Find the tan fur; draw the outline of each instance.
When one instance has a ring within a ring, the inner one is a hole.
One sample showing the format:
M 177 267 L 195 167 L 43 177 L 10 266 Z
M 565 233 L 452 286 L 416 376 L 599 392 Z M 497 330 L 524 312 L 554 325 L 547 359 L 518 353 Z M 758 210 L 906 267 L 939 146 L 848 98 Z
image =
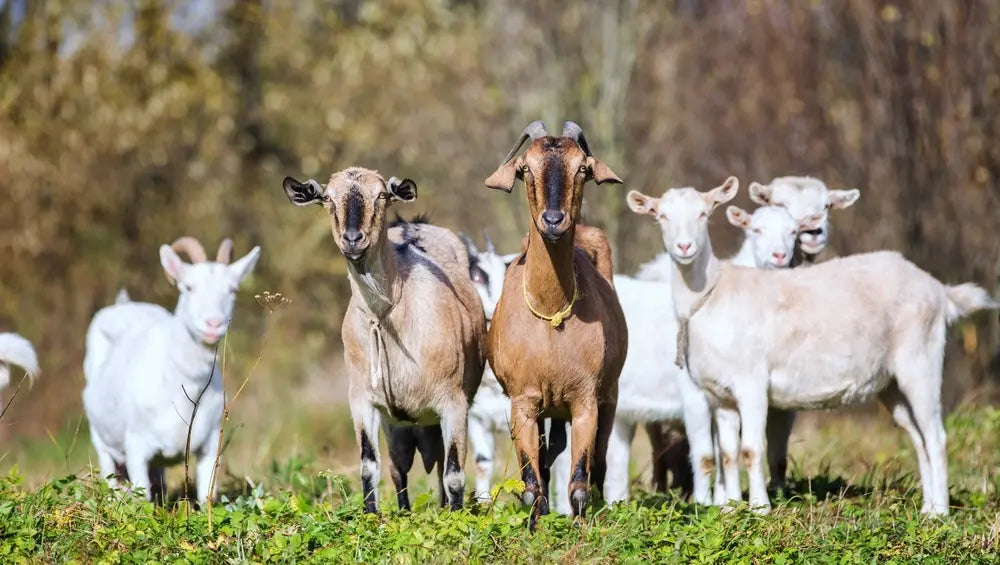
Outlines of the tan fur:
M 575 515 L 583 511 L 592 459 L 596 467 L 591 481 L 602 487 L 604 458 L 617 400 L 617 382 L 627 351 L 627 330 L 623 314 L 611 282 L 610 248 L 600 229 L 577 227 L 584 181 L 598 178 L 597 160 L 586 154 L 573 139 L 547 137 L 534 140 L 525 154 L 504 164 L 486 183 L 493 188 L 499 178 L 515 174 L 525 182 L 532 223 L 522 255 L 507 270 L 502 293 L 487 338 L 487 353 L 492 368 L 511 401 L 512 433 L 526 485 L 525 502 L 531 504 L 546 493 L 539 464 L 539 418 L 552 417 L 572 420 L 570 497 Z M 547 167 L 561 166 L 562 197 L 558 207 L 566 216 L 558 227 L 562 234 L 555 236 L 542 219 L 548 204 L 546 180 L 556 176 Z M 574 275 L 580 297 L 562 326 L 555 328 L 532 313 L 525 301 L 526 288 L 534 309 L 549 316 L 565 308 L 573 299 Z M 603 181 L 620 182 L 602 162 L 598 170 Z M 532 517 L 547 509 L 543 501 L 535 505 Z
M 442 503 L 449 499 L 452 509 L 462 506 L 467 412 L 483 375 L 485 319 L 480 299 L 469 277 L 468 256 L 460 239 L 449 230 L 424 223 L 410 223 L 388 228 L 387 209 L 391 201 L 410 201 L 416 197 L 416 184 L 408 180 L 384 179 L 376 172 L 354 166 L 334 174 L 318 194 L 308 185 L 286 178 L 285 189 L 299 206 L 319 200 L 329 213 L 334 241 L 349 260 L 349 278 L 353 292 L 341 327 L 349 384 L 350 405 L 362 458 L 362 479 L 366 496 L 366 511 L 377 511 L 376 488 L 380 471 L 378 451 L 379 420 L 390 435 L 390 469 L 401 507 L 407 508 L 406 476 L 415 449 L 420 449 L 427 470 L 436 462 L 442 485 Z M 398 425 L 432 426 L 408 432 Z

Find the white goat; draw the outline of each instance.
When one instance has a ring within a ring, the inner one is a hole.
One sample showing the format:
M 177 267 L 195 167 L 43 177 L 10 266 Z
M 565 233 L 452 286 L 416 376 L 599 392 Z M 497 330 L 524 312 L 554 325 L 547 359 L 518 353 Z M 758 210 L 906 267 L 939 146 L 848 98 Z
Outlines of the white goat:
M 213 476 L 218 452 L 218 438 L 224 401 L 220 370 L 217 366 L 216 345 L 228 330 L 238 285 L 253 269 L 261 252 L 258 246 L 229 266 L 232 241 L 224 240 L 214 262 L 207 261 L 204 249 L 194 238 L 185 237 L 160 248 L 160 261 L 169 279 L 177 284 L 180 294 L 174 314 L 155 304 L 130 302 L 127 293 L 119 293 L 115 305 L 105 307 L 95 315 L 88 330 L 84 371 L 86 379 L 83 400 L 102 475 L 127 479 L 151 499 L 163 497 L 164 467 L 184 460 L 194 400 L 198 400 L 197 413 L 191 426 L 190 453 L 198 457 L 196 472 L 198 501 L 203 502 L 214 496 Z M 184 263 L 175 252 L 185 251 L 193 263 Z M 112 486 L 118 485 L 116 478 L 108 478 Z
M 814 264 L 817 257 L 827 246 L 830 231 L 828 215 L 830 211 L 850 207 L 858 200 L 860 193 L 858 189 L 840 190 L 831 190 L 821 181 L 812 177 L 786 176 L 774 178 L 768 185 L 753 182 L 749 188 L 751 199 L 763 206 L 779 206 L 785 208 L 800 224 L 811 223 L 813 229 L 801 230 L 790 267 Z M 771 408 L 768 413 L 767 434 L 768 462 L 772 487 L 782 488 L 786 481 L 788 444 L 795 420 L 795 412 Z M 723 442 L 730 440 L 730 450 L 737 449 L 738 441 L 732 429 L 737 416 L 725 413 L 723 408 L 721 416 L 722 420 L 729 419 L 729 436 L 721 438 Z M 728 472 L 738 478 L 737 461 L 731 460 Z M 725 434 L 728 426 L 724 423 L 719 426 L 721 432 Z M 738 482 L 731 492 L 739 497 Z M 743 266 L 753 266 L 748 263 L 735 262 Z
M 15 333 L 0 333 L 0 393 L 8 386 L 10 379 L 11 366 L 17 366 L 22 368 L 32 382 L 40 372 L 37 357 L 34 349 L 28 340 Z
M 484 370 L 483 378 L 469 411 L 468 432 L 477 470 L 475 497 L 479 502 L 489 502 L 494 465 L 495 445 L 495 434 L 502 433 L 509 436 L 510 424 L 510 402 L 488 364 Z M 489 237 L 485 233 L 487 247 L 485 251 L 479 251 L 471 239 L 463 235 L 469 255 L 470 276 L 483 304 L 487 325 L 491 320 L 502 289 L 505 272 L 509 263 L 518 257 L 519 253 L 499 255 Z
M 739 184 L 733 176 L 722 185 L 703 194 L 692 188 L 670 189 L 659 199 L 632 190 L 626 199 L 633 212 L 654 216 L 660 222 L 664 243 L 674 262 L 673 299 L 680 326 L 678 334 L 679 360 L 715 405 L 736 406 L 741 423 L 741 460 L 749 471 L 750 506 L 765 513 L 770 506 L 766 490 L 762 458 L 768 405 L 791 410 L 834 408 L 859 403 L 878 397 L 890 410 L 896 422 L 909 433 L 916 449 L 924 496 L 922 511 L 928 514 L 948 513 L 948 490 L 945 439 L 940 400 L 946 324 L 979 309 L 1000 307 L 982 288 L 970 283 L 947 287 L 895 252 L 876 252 L 835 259 L 805 269 L 779 270 L 745 269 L 721 262 L 713 253 L 706 220 L 715 207 L 734 198 Z

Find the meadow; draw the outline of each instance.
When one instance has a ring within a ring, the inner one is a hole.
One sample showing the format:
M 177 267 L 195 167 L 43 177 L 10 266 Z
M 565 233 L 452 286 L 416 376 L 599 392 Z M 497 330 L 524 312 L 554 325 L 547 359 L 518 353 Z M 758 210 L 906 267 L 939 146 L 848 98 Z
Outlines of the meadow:
M 1000 552 L 1000 409 L 962 407 L 947 419 L 952 514 L 945 518 L 926 518 L 919 513 L 919 481 L 911 446 L 882 409 L 808 415 L 799 421 L 791 445 L 790 487 L 776 496 L 773 512 L 763 517 L 741 507 L 729 512 L 689 504 L 675 492 L 654 495 L 648 488 L 648 444 L 639 436 L 633 463 L 632 501 L 611 507 L 592 501 L 586 519 L 575 523 L 563 516 L 545 516 L 532 536 L 526 529 L 527 512 L 517 496 L 521 489 L 509 447 L 498 461 L 498 480 L 491 505 L 468 502 L 464 511 L 440 510 L 434 481 L 414 470 L 412 513 L 398 511 L 386 476 L 381 489 L 381 516 L 363 515 L 355 451 L 346 410 L 303 407 L 302 419 L 278 424 L 268 433 L 262 423 L 244 419 L 234 404 L 219 499 L 210 509 L 191 508 L 182 499 L 183 468 L 174 468 L 168 476 L 172 502 L 159 507 L 124 492 L 110 490 L 94 474 L 95 463 L 87 441 L 85 420 L 52 434 L 47 441 L 19 442 L 4 451 L 0 464 L 10 469 L 0 481 L 0 560 L 7 562 L 338 562 L 353 561 L 397 563 L 448 562 L 501 563 L 562 562 L 906 563 L 998 562 Z

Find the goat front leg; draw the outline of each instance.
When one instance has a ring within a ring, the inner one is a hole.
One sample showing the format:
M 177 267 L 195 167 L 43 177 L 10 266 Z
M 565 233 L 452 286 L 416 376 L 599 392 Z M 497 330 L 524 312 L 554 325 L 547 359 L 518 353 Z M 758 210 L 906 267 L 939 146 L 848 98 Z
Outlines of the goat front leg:
M 442 481 L 442 485 L 449 508 L 453 510 L 462 509 L 465 489 L 465 474 L 463 468 L 466 457 L 466 447 L 468 412 L 468 403 L 462 396 L 440 412 L 442 438 L 445 452 Z
M 370 400 L 354 398 L 351 402 L 351 409 L 355 430 L 357 444 L 360 450 L 360 471 L 364 501 L 364 512 L 369 513 L 378 513 L 378 486 L 380 478 L 381 468 L 380 455 L 378 447 L 380 415 Z
M 218 447 L 219 428 L 215 428 L 207 437 L 205 444 L 197 455 L 197 461 L 195 469 L 197 494 L 199 503 L 204 504 L 214 500 L 216 495 L 218 479 L 215 475 L 219 456 Z
M 490 493 L 493 473 L 493 462 L 495 447 L 495 440 L 493 432 L 482 418 L 470 415 L 468 422 L 469 439 L 475 459 L 476 469 L 476 478 L 475 497 L 478 502 L 484 503 L 492 501 Z
M 577 403 L 571 406 L 572 421 L 571 462 L 573 470 L 568 487 L 572 516 L 585 517 L 586 508 L 589 496 L 589 486 L 591 475 L 591 465 L 594 458 L 594 448 L 598 425 L 598 410 L 595 402 Z
M 617 398 L 613 397 L 612 399 L 599 402 L 597 413 L 597 421 L 592 459 L 592 467 L 590 479 L 590 483 L 594 485 L 603 499 L 604 493 L 604 486 L 607 474 L 607 456 L 608 446 L 613 429 L 616 412 Z
M 548 502 L 545 489 L 545 485 L 541 484 L 541 477 L 539 455 L 539 432 L 537 421 L 540 406 L 538 398 L 522 395 L 511 398 L 511 433 L 521 470 L 522 479 L 525 484 L 521 502 L 530 507 L 529 530 L 534 531 L 539 516 L 548 513 Z
M 741 413 L 729 408 L 717 407 L 714 412 L 718 453 L 721 459 L 719 466 L 722 472 L 716 476 L 716 494 L 715 499 L 717 504 L 725 504 L 742 500 L 742 493 L 739 470 L 740 450 Z M 725 496 L 720 496 L 723 492 Z
M 133 490 L 143 489 L 145 495 L 148 501 L 153 499 L 153 494 L 149 480 L 149 461 L 152 456 L 148 453 L 149 449 L 145 441 L 141 438 L 131 434 L 126 436 L 125 444 L 126 466 L 127 471 Z
M 740 458 L 748 473 L 749 485 L 749 502 L 751 509 L 755 512 L 763 514 L 768 513 L 771 507 L 766 489 L 766 482 L 764 470 L 764 450 L 768 404 L 766 390 L 751 390 L 736 391 L 741 429 L 741 447 Z

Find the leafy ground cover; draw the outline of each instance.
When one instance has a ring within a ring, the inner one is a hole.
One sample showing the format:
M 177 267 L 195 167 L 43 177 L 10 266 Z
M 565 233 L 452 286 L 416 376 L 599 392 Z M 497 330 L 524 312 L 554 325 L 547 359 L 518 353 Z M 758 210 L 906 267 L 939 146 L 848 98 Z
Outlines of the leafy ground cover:
M 742 508 L 727 513 L 686 503 L 672 494 L 649 494 L 636 484 L 634 500 L 625 505 L 592 504 L 587 519 L 575 523 L 561 516 L 545 516 L 532 536 L 526 530 L 526 511 L 517 501 L 520 482 L 512 478 L 499 483 L 493 505 L 470 504 L 463 512 L 449 512 L 437 508 L 437 496 L 423 477 L 417 480 L 414 512 L 397 511 L 384 484 L 381 516 L 364 515 L 355 477 L 322 469 L 318 462 L 293 458 L 261 470 L 261 482 L 229 476 L 220 500 L 210 509 L 194 509 L 179 501 L 160 508 L 124 492 L 110 490 L 86 471 L 46 482 L 35 489 L 15 467 L 0 481 L 0 561 L 5 562 L 333 562 L 355 561 L 399 563 L 452 562 L 495 563 L 553 562 L 934 563 L 998 563 L 1000 543 L 1000 409 L 962 409 L 948 420 L 953 513 L 945 519 L 921 517 L 918 478 L 912 470 L 912 449 L 897 442 L 895 455 L 863 465 L 857 462 L 869 455 L 859 430 L 819 427 L 809 443 L 839 450 L 835 458 L 798 461 L 792 466 L 795 479 L 787 493 L 777 493 L 773 513 L 762 517 Z M 852 464 L 867 470 L 847 475 Z M 881 427 L 872 433 L 886 435 Z

